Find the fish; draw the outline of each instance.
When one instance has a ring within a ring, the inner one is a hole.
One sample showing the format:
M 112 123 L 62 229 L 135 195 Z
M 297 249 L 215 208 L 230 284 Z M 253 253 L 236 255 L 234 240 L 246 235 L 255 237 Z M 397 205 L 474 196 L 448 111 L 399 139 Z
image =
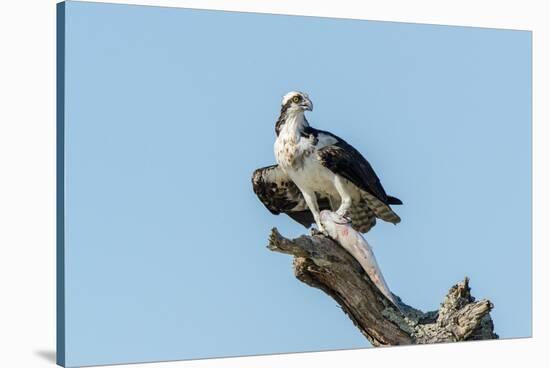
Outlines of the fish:
M 357 260 L 370 279 L 384 296 L 399 310 L 401 310 L 394 296 L 391 292 L 384 278 L 380 268 L 377 262 L 372 248 L 362 234 L 355 230 L 351 225 L 351 221 L 329 210 L 323 210 L 320 214 L 320 220 L 326 232 L 334 240 L 338 243 Z

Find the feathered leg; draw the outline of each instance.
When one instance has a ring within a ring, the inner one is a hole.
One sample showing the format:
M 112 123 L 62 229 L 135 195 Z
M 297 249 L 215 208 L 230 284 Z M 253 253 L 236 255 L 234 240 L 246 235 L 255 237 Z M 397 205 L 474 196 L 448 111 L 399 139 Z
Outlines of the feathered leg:
M 341 198 L 340 206 L 336 212 L 336 214 L 344 218 L 347 218 L 348 212 L 352 204 L 352 196 L 348 191 L 344 182 L 345 179 L 341 178 L 339 175 L 335 175 L 334 184 L 335 188 L 339 194 Z
M 305 191 L 300 188 L 300 189 L 309 208 L 313 216 L 319 232 L 324 234 L 326 235 L 327 234 L 320 220 L 320 213 L 317 202 L 317 198 L 314 192 L 311 192 Z

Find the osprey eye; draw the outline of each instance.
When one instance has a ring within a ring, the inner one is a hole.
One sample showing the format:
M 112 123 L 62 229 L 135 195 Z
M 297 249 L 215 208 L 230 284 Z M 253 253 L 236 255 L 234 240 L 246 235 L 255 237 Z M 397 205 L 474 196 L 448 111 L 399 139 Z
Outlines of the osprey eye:
M 294 96 L 292 99 L 293 102 L 295 103 L 299 103 L 301 99 L 300 96 Z

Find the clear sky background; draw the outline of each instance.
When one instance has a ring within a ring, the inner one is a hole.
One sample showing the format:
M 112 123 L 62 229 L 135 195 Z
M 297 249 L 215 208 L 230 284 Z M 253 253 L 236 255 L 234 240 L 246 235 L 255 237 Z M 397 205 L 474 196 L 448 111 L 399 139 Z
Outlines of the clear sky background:
M 407 303 L 423 310 L 437 309 L 449 287 L 468 275 L 476 298 L 488 298 L 496 305 L 492 315 L 497 333 L 503 338 L 531 336 L 531 33 L 520 31 L 205 11 L 168 8 L 69 2 L 66 9 L 66 308 L 67 364 L 75 365 L 164 360 L 366 347 L 370 345 L 332 299 L 294 279 L 290 257 L 266 250 L 268 234 L 273 225 L 290 238 L 307 231 L 287 217 L 270 215 L 253 194 L 250 179 L 253 169 L 273 163 L 274 127 L 282 94 L 295 89 L 309 93 L 316 109 L 307 115 L 312 126 L 332 131 L 354 145 L 372 163 L 388 193 L 403 199 L 404 205 L 396 208 L 403 221 L 397 226 L 381 222 L 367 235 L 390 288 Z

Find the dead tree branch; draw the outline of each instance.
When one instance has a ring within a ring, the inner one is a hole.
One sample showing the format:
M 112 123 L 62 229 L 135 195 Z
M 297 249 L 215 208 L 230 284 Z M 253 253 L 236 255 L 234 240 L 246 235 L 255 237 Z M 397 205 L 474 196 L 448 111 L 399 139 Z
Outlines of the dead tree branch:
M 276 229 L 272 229 L 268 247 L 270 250 L 294 256 L 294 271 L 297 278 L 308 285 L 320 289 L 333 298 L 367 339 L 375 346 L 417 344 L 492 339 L 498 338 L 493 329 L 493 324 L 489 313 L 493 306 L 489 300 L 476 300 L 471 296 L 467 278 L 451 288 L 441 304 L 439 310 L 425 313 L 403 303 L 400 298 L 394 295 L 397 307 L 385 296 L 372 281 L 356 259 L 335 241 L 323 235 L 303 236 L 290 240 L 282 236 Z

